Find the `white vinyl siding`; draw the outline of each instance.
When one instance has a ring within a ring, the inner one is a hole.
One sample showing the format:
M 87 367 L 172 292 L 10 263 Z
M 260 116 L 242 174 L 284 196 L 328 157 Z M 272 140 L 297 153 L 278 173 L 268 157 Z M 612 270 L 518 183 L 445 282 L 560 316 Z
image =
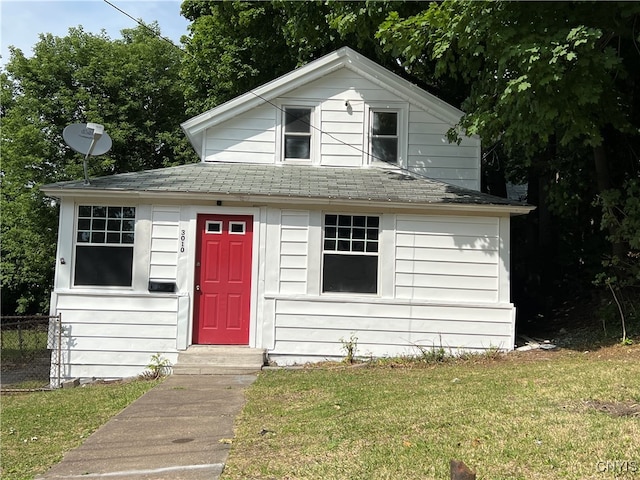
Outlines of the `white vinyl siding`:
M 169 281 L 175 281 L 177 277 L 177 264 L 179 236 L 180 209 L 177 207 L 154 206 L 152 213 L 152 221 L 149 275 L 150 280 Z
M 328 166 L 339 166 L 358 167 L 366 165 L 366 157 L 367 147 L 364 133 L 366 104 L 372 102 L 397 102 L 399 97 L 348 69 L 341 69 L 286 94 L 280 101 L 290 104 L 303 99 L 320 103 L 321 130 L 321 153 L 320 164 Z
M 308 258 L 309 213 L 306 211 L 301 211 L 283 210 L 281 214 L 280 253 L 279 286 L 280 293 L 297 294 L 301 294 L 306 293 L 307 287 L 308 267 L 307 269 Z
M 428 113 L 411 106 L 409 112 L 408 155 L 407 167 L 430 178 L 466 188 L 480 190 L 480 140 L 476 138 L 463 137 L 460 144 L 448 142 L 447 133 L 452 126 Z
M 70 378 L 78 377 L 118 378 L 135 376 L 143 372 L 150 361 L 152 355 L 160 353 L 174 364 L 177 358 L 176 334 L 178 299 L 174 297 L 145 294 L 106 294 L 102 295 L 61 293 L 54 295 L 54 306 L 57 312 L 62 314 L 63 322 L 62 346 L 63 358 L 63 377 Z
M 244 113 L 214 128 L 209 129 L 205 138 L 204 161 L 232 162 L 265 163 L 275 163 L 276 127 L 276 109 L 267 103 L 249 112 Z
M 380 223 L 391 230 L 392 250 L 381 249 L 381 261 L 391 260 L 391 266 L 384 270 L 392 288 L 383 296 L 369 300 L 359 297 L 328 298 L 310 291 L 305 295 L 302 288 L 298 291 L 280 289 L 280 294 L 265 294 L 265 300 L 274 317 L 269 335 L 270 358 L 280 364 L 289 364 L 333 358 L 338 359 L 344 356 L 342 340 L 357 337 L 358 354 L 379 356 L 420 354 L 419 347 L 429 348 L 442 346 L 448 353 L 455 354 L 464 351 L 480 351 L 494 347 L 509 350 L 513 348 L 515 309 L 501 289 L 508 267 L 500 264 L 506 258 L 498 237 L 501 226 L 499 218 L 484 217 L 432 215 L 428 216 L 398 214 L 389 216 L 389 222 Z M 289 214 L 283 212 L 282 241 L 293 238 L 285 221 Z M 291 256 L 281 255 L 281 265 L 291 264 Z M 307 276 L 319 275 L 310 266 Z M 280 274 L 282 287 L 284 270 L 281 266 Z M 300 227 L 305 223 L 300 215 Z M 291 244 L 285 250 L 291 251 Z
M 321 122 L 321 149 L 322 155 L 320 164 L 328 166 L 361 166 L 363 161 L 363 125 L 364 117 L 363 102 L 358 99 L 354 99 L 346 106 L 347 99 L 330 99 L 322 103 Z M 348 99 L 351 95 L 345 95 Z
M 495 218 L 473 217 L 424 217 L 399 215 L 396 224 L 396 248 L 395 289 L 397 298 L 439 301 L 454 301 L 462 299 L 472 302 L 497 302 L 499 295 L 499 221 Z
M 291 91 L 281 97 L 286 99 L 301 98 L 305 98 L 313 101 L 342 100 L 343 107 L 345 100 L 357 101 L 364 99 L 368 101 L 397 101 L 398 97 L 392 92 L 377 85 L 366 78 L 353 71 L 346 68 L 343 68 L 326 75 L 305 85 Z
M 449 353 L 454 354 L 464 351 L 480 351 L 494 347 L 509 350 L 513 348 L 513 330 L 512 325 L 514 310 L 511 304 L 481 305 L 427 304 L 413 301 L 407 302 L 389 300 L 330 302 L 311 299 L 275 298 L 275 345 L 269 356 L 281 365 L 332 358 L 337 359 L 344 357 L 341 339 L 357 338 L 357 355 L 376 356 L 419 355 L 419 348 L 443 347 Z
M 403 167 L 414 170 L 431 178 L 464 187 L 480 190 L 480 141 L 476 138 L 464 138 L 460 144 L 449 143 L 446 136 L 447 132 L 453 125 L 431 113 L 421 109 L 349 69 L 341 69 L 280 96 L 274 103 L 283 106 L 314 106 L 313 120 L 321 131 L 312 130 L 312 144 L 317 141 L 320 146 L 312 148 L 312 165 L 359 167 L 368 166 L 368 113 L 370 108 L 379 111 L 391 109 L 402 114 L 399 120 L 399 156 Z M 277 134 L 279 119 L 283 114 L 273 105 L 265 104 L 214 127 L 209 128 L 205 137 L 204 161 L 263 163 L 275 163 L 279 161 Z
M 384 356 L 418 354 L 418 346 L 428 348 L 441 346 L 453 353 L 498 347 L 509 350 L 513 347 L 515 310 L 509 299 L 508 267 L 509 219 L 493 217 L 345 211 L 345 215 L 380 216 L 379 268 L 380 278 L 378 295 L 348 294 L 327 295 L 321 292 L 324 211 L 273 207 L 252 213 L 262 225 L 253 229 L 260 234 L 254 249 L 255 300 L 252 304 L 252 346 L 268 349 L 270 359 L 280 364 L 341 358 L 344 354 L 341 340 L 356 336 L 360 355 Z M 128 292 L 57 289 L 52 296 L 52 312 L 62 313 L 64 325 L 64 376 L 117 378 L 137 375 L 145 369 L 153 354 L 160 353 L 174 363 L 178 351 L 190 345 L 194 235 L 186 223 L 203 211 L 212 212 L 216 206 L 139 205 L 142 218 L 136 243 L 147 250 L 144 261 L 153 280 L 177 281 L 176 293 L 149 293 L 146 278 L 137 290 Z M 181 253 L 180 228 L 186 231 L 185 252 Z M 236 207 L 219 207 L 231 215 Z M 73 207 L 64 211 L 73 217 Z

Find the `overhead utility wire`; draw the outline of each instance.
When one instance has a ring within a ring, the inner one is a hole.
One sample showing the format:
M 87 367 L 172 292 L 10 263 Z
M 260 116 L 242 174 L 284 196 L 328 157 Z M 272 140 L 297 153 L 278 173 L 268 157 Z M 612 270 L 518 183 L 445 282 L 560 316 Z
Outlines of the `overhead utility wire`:
M 190 55 L 195 61 L 197 58 L 173 43 L 170 39 L 166 38 L 159 34 L 147 25 L 115 5 L 108 0 L 102 0 L 106 3 L 148 30 L 150 32 L 157 37 L 165 41 L 182 52 Z M 369 152 L 355 145 L 350 144 L 336 137 L 332 134 L 324 131 L 320 128 L 313 125 L 305 120 L 299 119 L 301 121 L 312 129 L 328 136 L 343 145 L 353 149 L 369 157 L 380 161 L 386 163 L 385 161 Z M 251 90 L 249 92 L 266 103 L 269 104 L 282 113 L 284 113 L 284 109 L 275 103 Z M 433 180 L 425 174 L 397 165 L 392 165 L 402 172 L 407 172 L 408 174 L 415 175 L 431 180 Z
M 299 121 L 322 134 L 324 134 L 340 143 L 357 151 L 369 157 L 380 161 L 389 164 L 389 163 L 369 152 L 355 145 L 350 144 L 336 137 L 332 134 L 321 129 L 302 119 L 298 119 Z M 282 113 L 284 113 L 284 109 L 275 103 L 251 90 L 249 92 L 258 98 L 271 105 Z M 431 180 L 431 178 L 423 174 L 398 165 L 392 165 L 402 171 L 410 174 L 417 175 Z
M 126 16 L 138 24 L 146 29 L 151 33 L 157 37 L 163 40 L 179 50 L 184 54 L 184 50 L 177 45 L 171 40 L 161 35 L 146 24 L 140 20 L 135 18 L 131 15 L 117 6 L 112 3 L 108 0 L 102 0 L 107 4 Z

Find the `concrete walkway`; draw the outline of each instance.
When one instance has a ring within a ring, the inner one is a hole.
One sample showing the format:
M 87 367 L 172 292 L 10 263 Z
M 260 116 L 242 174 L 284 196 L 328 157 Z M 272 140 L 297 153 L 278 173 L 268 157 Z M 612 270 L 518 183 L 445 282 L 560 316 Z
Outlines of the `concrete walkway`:
M 134 402 L 91 435 L 82 445 L 66 454 L 61 462 L 36 479 L 90 479 L 94 478 L 144 480 L 209 480 L 219 478 L 230 449 L 230 440 L 233 436 L 233 422 L 245 403 L 244 390 L 256 379 L 256 375 L 173 375 Z

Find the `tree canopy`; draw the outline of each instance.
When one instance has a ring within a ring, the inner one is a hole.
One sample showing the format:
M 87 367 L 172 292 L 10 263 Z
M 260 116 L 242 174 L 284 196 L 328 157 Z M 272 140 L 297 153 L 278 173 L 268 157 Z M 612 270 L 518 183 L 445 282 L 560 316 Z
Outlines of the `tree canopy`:
M 459 79 L 469 88 L 461 108 L 466 112 L 453 136 L 461 132 L 481 135 L 486 146 L 493 146 L 501 151 L 501 169 L 508 179 L 529 183 L 529 200 L 540 207 L 530 219 L 538 226 L 537 238 L 528 245 L 529 250 L 538 252 L 523 269 L 546 272 L 539 280 L 548 284 L 550 296 L 562 284 L 591 282 L 598 270 L 606 279 L 618 281 L 621 286 L 640 285 L 640 209 L 638 205 L 640 132 L 640 39 L 637 27 L 640 4 L 620 2 L 554 2 L 541 4 L 528 2 L 465 2 L 447 0 L 431 4 L 418 14 L 404 17 L 396 12 L 391 13 L 376 34 L 386 50 L 401 59 L 407 67 L 431 63 L 436 76 Z M 560 272 L 555 268 L 535 268 L 545 262 L 568 267 Z M 602 271 L 602 255 L 609 256 L 608 264 L 617 268 Z M 605 238 L 611 246 L 607 254 Z
M 438 2 L 336 2 L 330 1 L 210 2 L 184 0 L 181 13 L 191 22 L 182 53 L 143 28 L 124 31 L 118 41 L 72 28 L 64 39 L 43 34 L 30 59 L 15 49 L 5 71 L 1 72 L 3 253 L 2 264 L 3 307 L 26 312 L 45 304 L 52 276 L 56 210 L 37 191 L 43 182 L 82 177 L 82 159 L 63 145 L 60 132 L 68 123 L 90 121 L 104 124 L 115 142 L 110 154 L 91 160 L 91 175 L 123 172 L 183 163 L 192 159 L 179 123 L 338 48 L 347 45 L 467 112 L 450 135 L 453 142 L 460 133 L 479 134 L 483 140 L 484 189 L 505 196 L 507 180 L 528 185 L 528 201 L 539 208 L 525 219 L 515 219 L 513 269 L 516 303 L 530 302 L 532 314 L 592 286 L 595 279 L 632 299 L 640 287 L 640 26 L 640 4 L 631 2 L 468 2 L 449 0 Z
M 26 57 L 19 49 L 13 49 L 5 70 L 0 73 L 2 89 L 2 132 L 1 201 L 2 215 L 2 312 L 32 313 L 45 311 L 52 282 L 57 230 L 57 211 L 55 206 L 39 192 L 38 187 L 44 183 L 81 178 L 83 158 L 66 146 L 62 138 L 62 131 L 68 124 L 92 122 L 103 124 L 113 141 L 113 147 L 107 155 L 89 158 L 89 173 L 94 176 L 168 166 L 193 160 L 194 156 L 179 127 L 185 119 L 183 94 L 179 78 L 182 52 L 143 27 L 123 31 L 120 39 L 112 40 L 105 34 L 89 34 L 80 27 L 70 29 L 67 37 L 41 35 L 32 57 Z
M 191 21 L 189 36 L 184 39 L 186 53 L 183 68 L 183 79 L 189 115 L 196 115 L 278 77 L 299 66 L 346 45 L 351 46 L 384 66 L 404 75 L 404 71 L 388 53 L 384 52 L 373 35 L 390 12 L 397 11 L 407 14 L 418 12 L 421 7 L 417 2 L 328 2 L 321 0 L 298 2 L 275 0 L 270 2 L 252 1 L 204 2 L 197 0 L 183 0 L 181 14 Z

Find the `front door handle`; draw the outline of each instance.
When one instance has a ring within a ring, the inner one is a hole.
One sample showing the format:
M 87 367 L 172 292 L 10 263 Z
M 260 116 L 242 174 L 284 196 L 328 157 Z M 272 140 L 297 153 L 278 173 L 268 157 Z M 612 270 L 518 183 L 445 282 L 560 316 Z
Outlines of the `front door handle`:
M 195 289 L 196 291 L 200 291 L 201 287 L 200 289 L 200 285 L 196 285 Z

